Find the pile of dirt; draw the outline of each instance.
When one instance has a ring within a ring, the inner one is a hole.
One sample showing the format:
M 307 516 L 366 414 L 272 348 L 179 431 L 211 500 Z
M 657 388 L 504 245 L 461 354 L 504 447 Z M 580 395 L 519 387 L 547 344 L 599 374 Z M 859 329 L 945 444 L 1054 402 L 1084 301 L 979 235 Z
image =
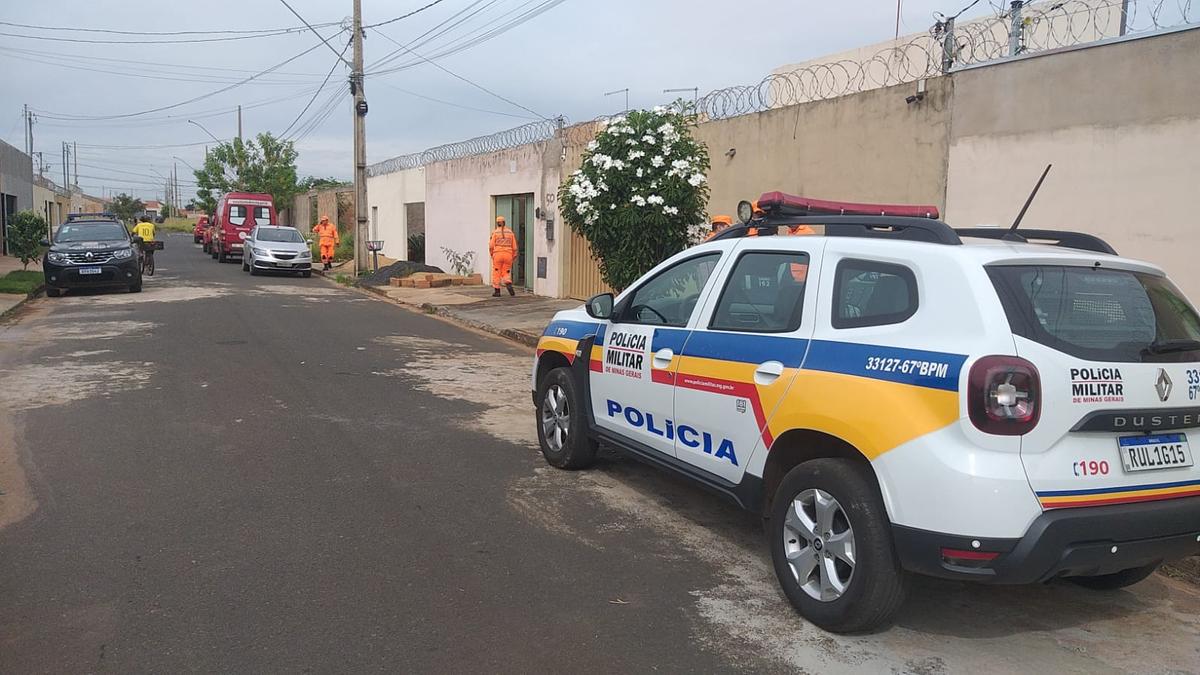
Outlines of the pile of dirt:
M 437 267 L 409 261 L 399 261 L 386 267 L 382 267 L 376 272 L 360 277 L 357 284 L 362 285 L 385 286 L 389 284 L 389 280 L 394 277 L 402 278 L 417 273 L 443 273 L 443 270 Z

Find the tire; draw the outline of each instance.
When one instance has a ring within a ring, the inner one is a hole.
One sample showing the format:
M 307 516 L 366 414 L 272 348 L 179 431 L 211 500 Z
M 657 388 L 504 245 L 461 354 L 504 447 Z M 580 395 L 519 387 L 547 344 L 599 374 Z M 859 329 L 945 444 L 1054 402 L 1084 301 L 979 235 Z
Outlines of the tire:
M 50 298 L 58 298 L 62 296 L 62 291 L 56 288 L 46 287 L 45 292 L 46 296 Z
M 304 271 L 300 273 L 303 278 L 310 278 L 312 273 L 311 271 Z
M 148 276 L 153 276 L 155 271 L 154 257 L 152 256 L 148 256 L 145 265 L 145 274 Z
M 777 577 L 788 600 L 805 619 L 833 633 L 858 633 L 872 630 L 888 623 L 904 602 L 909 582 L 894 549 L 890 523 L 869 466 L 846 459 L 814 459 L 796 466 L 784 477 L 775 493 L 767 525 L 771 556 Z M 807 567 L 794 572 L 793 562 Z M 829 530 L 812 532 L 820 525 L 828 526 Z M 805 584 L 798 580 L 800 574 L 805 574 Z M 814 538 L 805 540 L 805 532 Z
M 551 466 L 566 470 L 577 470 L 587 468 L 594 462 L 598 443 L 588 436 L 585 411 L 569 368 L 561 367 L 553 370 L 544 377 L 537 390 L 536 423 L 539 442 L 544 457 Z
M 243 258 L 242 266 L 242 270 L 243 272 L 247 272 L 251 271 L 251 268 L 245 258 Z
M 137 282 L 129 286 L 129 293 L 141 293 L 143 284 L 140 278 Z
M 1069 581 L 1088 589 L 1102 591 L 1109 591 L 1121 589 L 1143 581 L 1157 570 L 1160 564 L 1156 562 L 1149 565 L 1124 570 L 1110 574 L 1094 576 L 1088 576 L 1068 577 Z

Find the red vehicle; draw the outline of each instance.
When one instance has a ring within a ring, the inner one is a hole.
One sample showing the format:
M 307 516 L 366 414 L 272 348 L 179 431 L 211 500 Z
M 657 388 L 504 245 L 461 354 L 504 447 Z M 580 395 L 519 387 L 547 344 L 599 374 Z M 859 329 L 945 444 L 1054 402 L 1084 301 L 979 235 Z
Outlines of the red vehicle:
M 209 254 L 220 262 L 225 262 L 232 257 L 241 257 L 243 253 L 243 242 L 257 225 L 278 225 L 278 219 L 271 195 L 260 193 L 234 192 L 223 195 L 218 202 L 216 212 L 210 228 Z
M 204 238 L 205 230 L 207 230 L 209 223 L 208 215 L 201 215 L 198 219 L 196 224 L 193 229 L 194 243 L 201 244 Z

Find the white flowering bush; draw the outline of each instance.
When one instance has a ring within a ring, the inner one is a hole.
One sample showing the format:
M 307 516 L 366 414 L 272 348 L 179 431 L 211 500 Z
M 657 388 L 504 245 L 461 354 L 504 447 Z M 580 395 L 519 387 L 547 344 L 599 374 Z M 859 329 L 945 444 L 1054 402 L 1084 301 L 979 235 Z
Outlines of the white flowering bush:
M 662 260 L 694 243 L 694 227 L 705 221 L 705 207 L 708 197 L 707 175 L 709 159 L 706 147 L 690 135 L 695 122 L 694 116 L 659 107 L 649 111 L 635 111 L 611 119 L 588 146 L 580 168 L 562 183 L 559 195 L 563 216 L 567 223 L 589 241 L 605 282 L 614 288 L 623 289 Z

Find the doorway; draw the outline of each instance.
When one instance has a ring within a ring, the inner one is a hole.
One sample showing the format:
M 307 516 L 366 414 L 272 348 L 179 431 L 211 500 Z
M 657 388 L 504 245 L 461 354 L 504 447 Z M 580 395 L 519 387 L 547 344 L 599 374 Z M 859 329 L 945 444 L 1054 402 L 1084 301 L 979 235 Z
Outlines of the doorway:
M 520 194 L 494 196 L 495 217 L 503 216 L 516 237 L 518 245 L 518 253 L 513 265 L 513 285 L 532 290 L 534 275 L 533 236 L 534 210 L 534 193 Z

